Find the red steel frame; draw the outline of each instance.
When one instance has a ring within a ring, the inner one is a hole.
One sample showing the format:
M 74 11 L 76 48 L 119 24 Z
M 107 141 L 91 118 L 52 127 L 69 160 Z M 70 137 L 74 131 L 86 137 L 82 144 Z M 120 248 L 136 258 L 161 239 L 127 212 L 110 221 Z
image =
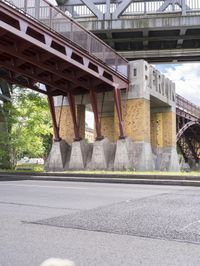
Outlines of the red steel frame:
M 93 56 L 78 48 L 73 43 L 56 33 L 51 31 L 45 26 L 28 16 L 1 1 L 0 2 L 0 70 L 1 68 L 0 78 L 7 80 L 9 82 L 30 88 L 37 91 L 47 94 L 50 109 L 52 117 L 54 131 L 55 141 L 61 140 L 59 133 L 59 128 L 57 124 L 53 96 L 63 95 L 68 97 L 74 128 L 75 140 L 80 140 L 79 127 L 76 116 L 75 105 L 75 95 L 84 94 L 90 94 L 92 104 L 95 117 L 97 136 L 98 140 L 104 138 L 101 134 L 101 126 L 98 114 L 96 99 L 96 93 L 108 91 L 114 91 L 114 97 L 119 120 L 120 138 L 124 138 L 125 135 L 122 120 L 122 115 L 120 93 L 120 89 L 126 89 L 128 86 L 128 80 L 119 73 L 118 73 Z M 49 88 L 46 92 L 36 85 L 38 82 L 44 84 Z

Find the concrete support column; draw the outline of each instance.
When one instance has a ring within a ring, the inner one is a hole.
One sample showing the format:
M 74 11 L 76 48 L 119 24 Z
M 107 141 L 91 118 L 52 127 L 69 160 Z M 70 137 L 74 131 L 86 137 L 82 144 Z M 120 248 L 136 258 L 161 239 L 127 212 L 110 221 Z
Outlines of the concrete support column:
M 176 119 L 175 106 L 170 108 L 159 108 L 157 111 L 154 107 L 152 110 L 151 117 L 151 141 L 153 149 L 157 155 L 156 166 L 156 170 L 167 171 L 179 171 L 180 169 L 178 157 L 176 149 Z
M 143 60 L 137 60 L 129 63 L 129 80 L 130 82 L 128 94 L 123 96 L 122 110 L 123 108 L 123 118 L 126 135 L 128 140 L 122 141 L 118 140 L 117 145 L 115 163 L 115 169 L 131 169 L 143 171 L 150 170 L 154 170 L 154 165 L 150 142 L 150 93 L 148 85 L 149 83 L 149 67 L 148 63 Z M 117 123 L 117 116 L 115 111 L 114 119 L 115 133 L 115 140 L 119 135 Z M 122 163 L 121 152 L 127 160 Z
M 151 142 L 153 147 L 156 148 L 161 148 L 176 147 L 176 113 L 172 111 L 170 111 L 166 109 L 166 112 L 158 112 L 154 113 L 154 111 L 151 115 Z
M 126 135 L 126 136 L 131 138 L 135 141 L 145 141 L 150 142 L 150 104 L 149 100 L 140 98 L 142 99 L 129 99 L 123 100 L 122 106 L 123 114 L 123 119 Z M 118 119 L 117 116 L 116 111 L 115 109 L 114 116 L 114 139 L 117 140 L 119 135 Z

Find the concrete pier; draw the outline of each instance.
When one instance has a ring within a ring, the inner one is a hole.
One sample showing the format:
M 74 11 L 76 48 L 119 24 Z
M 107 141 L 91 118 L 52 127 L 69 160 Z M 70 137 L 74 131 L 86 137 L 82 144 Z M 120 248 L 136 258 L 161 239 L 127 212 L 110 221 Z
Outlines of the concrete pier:
M 125 139 L 119 139 L 119 126 L 118 115 L 114 101 L 113 92 L 107 92 L 104 94 L 98 94 L 97 105 L 103 139 L 96 141 L 90 145 L 84 141 L 85 119 L 85 106 L 89 106 L 90 102 L 90 98 L 86 94 L 81 100 L 79 96 L 76 97 L 76 112 L 79 123 L 80 134 L 83 140 L 74 142 L 74 130 L 70 110 L 67 99 L 65 99 L 62 107 L 60 106 L 61 98 L 58 102 L 56 109 L 57 119 L 60 119 L 60 130 L 61 136 L 68 144 L 68 151 L 71 150 L 70 157 L 65 156 L 65 160 L 70 160 L 63 162 L 62 152 L 58 152 L 59 170 L 64 164 L 67 169 L 116 170 L 151 171 L 155 170 L 166 171 L 178 171 L 180 170 L 176 146 L 176 124 L 175 101 L 175 85 L 152 66 L 143 60 L 138 60 L 129 63 L 129 90 L 125 92 L 121 92 L 122 101 L 121 105 L 124 129 L 126 135 Z M 49 169 L 56 169 L 54 158 L 48 162 Z M 58 144 L 54 144 L 59 151 Z

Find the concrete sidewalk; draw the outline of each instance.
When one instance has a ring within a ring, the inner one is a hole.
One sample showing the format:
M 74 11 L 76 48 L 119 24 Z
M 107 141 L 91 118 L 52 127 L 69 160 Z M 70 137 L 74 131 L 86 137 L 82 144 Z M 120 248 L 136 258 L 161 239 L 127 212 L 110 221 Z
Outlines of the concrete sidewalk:
M 41 173 L 9 172 L 0 172 L 0 181 L 28 180 L 54 181 L 75 182 L 84 182 L 107 183 L 111 183 L 134 184 L 138 184 L 161 185 L 168 185 L 191 186 L 200 186 L 200 174 L 191 176 L 189 175 L 182 176 L 174 175 L 157 175 L 159 174 L 151 175 L 141 175 L 137 174 L 133 175 L 111 174 L 101 174 L 73 173 Z

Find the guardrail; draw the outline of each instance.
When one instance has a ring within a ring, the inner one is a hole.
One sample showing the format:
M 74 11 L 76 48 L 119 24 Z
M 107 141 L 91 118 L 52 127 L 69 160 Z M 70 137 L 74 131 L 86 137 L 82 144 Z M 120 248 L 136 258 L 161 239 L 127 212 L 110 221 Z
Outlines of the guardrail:
M 176 107 L 194 116 L 199 119 L 200 119 L 200 107 L 199 107 L 196 105 L 192 103 L 183 97 L 177 94 L 176 95 Z
M 123 76 L 127 77 L 128 73 L 128 61 L 122 57 L 110 47 L 93 34 L 80 25 L 72 19 L 59 9 L 50 4 L 47 0 L 1 0 L 1 1 L 11 5 L 16 8 L 23 12 L 27 15 L 37 20 L 41 23 L 46 25 L 49 29 L 54 31 L 60 34 L 66 38 L 70 41 L 76 46 L 91 54 L 97 58 Z

